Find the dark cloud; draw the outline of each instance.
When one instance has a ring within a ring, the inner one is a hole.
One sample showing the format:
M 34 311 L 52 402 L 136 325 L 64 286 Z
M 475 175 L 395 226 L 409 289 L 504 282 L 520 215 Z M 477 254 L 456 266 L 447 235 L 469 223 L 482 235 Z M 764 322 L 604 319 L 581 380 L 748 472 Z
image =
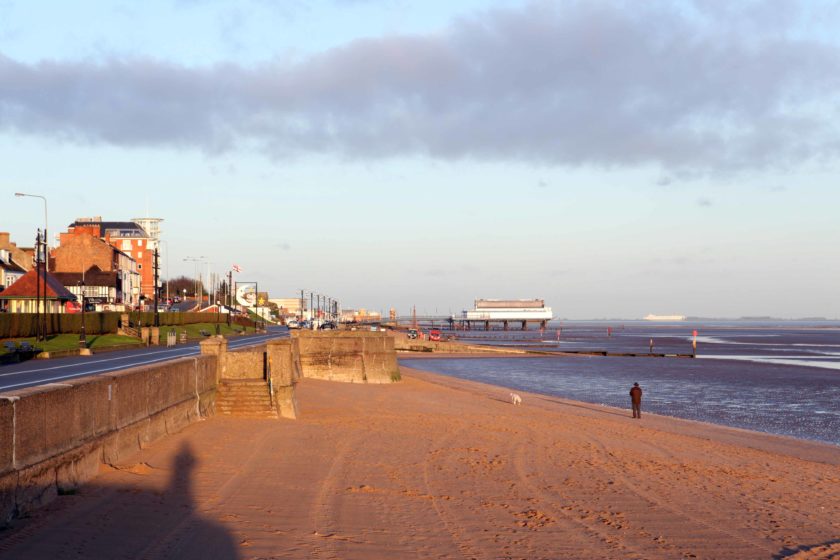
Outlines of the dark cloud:
M 813 158 L 833 159 L 840 151 L 835 97 L 840 91 L 840 52 L 835 45 L 789 32 L 784 23 L 795 20 L 796 3 L 785 2 L 785 18 L 758 2 L 748 11 L 724 10 L 718 2 L 695 2 L 694 13 L 655 2 L 537 2 L 519 10 L 495 10 L 460 19 L 438 34 L 363 39 L 293 62 L 275 60 L 256 67 L 230 63 L 194 68 L 151 59 L 115 58 L 98 61 L 20 63 L 0 54 L 0 129 L 94 144 L 196 148 L 211 153 L 255 148 L 281 158 L 314 151 L 361 159 L 422 155 L 443 159 L 513 160 L 555 165 L 633 166 L 653 163 L 672 173 L 704 173 L 794 165 Z

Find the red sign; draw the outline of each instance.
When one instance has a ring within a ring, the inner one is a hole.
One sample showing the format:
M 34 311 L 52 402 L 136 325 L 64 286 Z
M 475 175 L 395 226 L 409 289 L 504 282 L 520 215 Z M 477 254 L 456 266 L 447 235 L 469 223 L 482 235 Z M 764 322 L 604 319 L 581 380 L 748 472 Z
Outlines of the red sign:
M 698 331 L 697 330 L 693 330 L 693 336 L 696 337 L 698 333 Z

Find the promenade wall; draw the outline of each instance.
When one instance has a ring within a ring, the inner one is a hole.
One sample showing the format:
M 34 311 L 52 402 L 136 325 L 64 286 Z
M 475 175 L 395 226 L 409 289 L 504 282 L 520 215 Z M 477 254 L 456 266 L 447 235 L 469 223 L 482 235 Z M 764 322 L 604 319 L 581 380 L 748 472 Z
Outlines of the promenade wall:
M 342 331 L 318 332 L 314 331 L 294 331 L 293 336 L 293 343 L 297 345 L 296 351 L 300 364 L 302 377 L 348 382 L 387 383 L 399 380 L 399 368 L 397 363 L 393 335 L 383 332 Z
M 82 483 L 95 476 L 101 464 L 115 464 L 167 434 L 177 432 L 188 424 L 212 413 L 216 387 L 217 358 L 209 354 L 141 367 L 0 393 L 0 526 L 48 502 L 60 493 L 70 493 Z
M 202 418 L 213 415 L 218 386 L 222 380 L 263 378 L 270 381 L 280 417 L 295 418 L 299 415 L 294 386 L 302 376 L 343 381 L 380 383 L 398 380 L 398 370 L 392 337 L 384 333 L 349 333 L 310 333 L 234 351 L 227 351 L 227 340 L 212 338 L 201 342 L 201 355 L 150 365 L 0 393 L 0 528 L 16 517 L 24 516 L 63 493 L 72 493 L 78 486 L 94 477 L 102 464 L 118 464 L 165 435 L 173 433 Z

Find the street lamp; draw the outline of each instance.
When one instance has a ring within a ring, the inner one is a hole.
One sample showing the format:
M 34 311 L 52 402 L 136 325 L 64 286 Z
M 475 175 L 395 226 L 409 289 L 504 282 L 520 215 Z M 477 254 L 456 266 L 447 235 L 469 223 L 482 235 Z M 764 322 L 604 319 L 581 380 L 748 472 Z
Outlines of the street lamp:
M 85 303 L 85 292 L 84 271 L 82 278 L 78 283 L 80 289 L 81 301 L 81 306 L 82 314 L 80 335 L 78 344 L 80 348 L 86 348 L 87 346 L 86 342 Z
M 184 262 L 194 262 L 194 278 L 199 278 L 195 285 L 196 289 L 194 290 L 198 304 L 198 308 L 200 312 L 201 306 L 201 299 L 197 296 L 201 285 L 199 267 L 198 263 L 206 263 L 206 256 L 193 257 L 189 256 L 183 259 Z
M 217 312 L 216 315 L 216 322 L 215 327 L 216 335 L 220 335 L 220 305 L 221 305 L 220 301 L 216 301 Z
M 171 280 L 171 275 L 169 263 L 169 257 L 168 242 L 164 240 L 158 240 L 158 244 L 162 244 L 165 250 L 166 266 L 166 296 L 167 304 L 169 303 L 170 297 L 169 285 Z

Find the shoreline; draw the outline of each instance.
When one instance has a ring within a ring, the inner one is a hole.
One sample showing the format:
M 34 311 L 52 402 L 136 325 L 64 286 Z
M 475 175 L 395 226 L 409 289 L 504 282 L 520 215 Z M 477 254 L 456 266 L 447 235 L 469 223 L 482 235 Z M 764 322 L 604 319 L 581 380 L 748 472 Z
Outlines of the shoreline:
M 521 391 L 523 406 L 512 406 L 505 388 L 402 367 L 403 382 L 374 385 L 303 379 L 298 386 L 299 421 L 213 417 L 161 440 L 114 468 L 103 468 L 101 475 L 72 495 L 65 496 L 0 534 L 0 558 L 136 557 L 223 558 L 333 558 L 371 560 L 408 557 L 661 559 L 698 558 L 741 560 L 787 557 L 802 560 L 840 554 L 840 451 L 831 446 L 655 415 L 632 420 L 630 412 Z
M 422 370 L 422 365 L 415 364 L 417 360 L 443 360 L 510 359 L 558 359 L 563 367 L 577 362 L 568 362 L 567 359 L 608 359 L 612 357 L 595 356 L 583 354 L 543 353 L 517 353 L 505 354 L 500 352 L 493 355 L 453 352 L 413 355 L 397 354 L 402 366 Z M 663 417 L 744 431 L 750 433 L 793 439 L 793 440 L 820 444 L 840 449 L 840 443 L 819 437 L 825 434 L 804 434 L 812 437 L 803 437 L 782 431 L 763 431 L 755 427 L 724 423 L 725 417 L 716 417 L 720 422 L 711 421 L 697 415 L 679 416 L 679 410 L 662 411 L 661 406 L 658 413 L 651 412 L 649 407 L 645 413 Z M 467 375 L 470 368 L 466 368 L 464 377 L 445 371 L 434 371 L 430 373 L 477 383 L 492 385 L 496 383 L 517 391 L 528 391 L 550 397 L 622 410 L 623 403 L 616 404 L 614 398 L 607 404 L 599 400 L 583 400 L 577 395 L 569 397 L 559 393 L 543 392 L 536 386 L 526 388 L 503 385 L 504 381 L 497 375 L 490 375 L 495 379 L 470 379 Z M 588 362 L 579 362 L 584 368 L 593 365 L 593 362 Z M 770 364 L 767 367 L 789 367 L 784 365 Z M 488 369 L 498 373 L 499 369 L 488 365 Z M 736 363 L 742 360 L 732 359 Z
M 665 415 L 644 411 L 645 420 L 654 420 L 646 426 L 665 432 L 696 437 L 703 439 L 713 439 L 735 445 L 740 445 L 754 450 L 781 454 L 800 459 L 840 466 L 840 446 L 825 442 L 763 432 L 708 422 Z M 529 396 L 540 402 L 548 402 L 581 410 L 587 410 L 594 414 L 617 415 L 626 416 L 632 420 L 630 407 L 622 408 L 565 398 L 544 393 L 529 391 L 427 371 L 406 366 L 400 366 L 404 374 L 432 383 L 456 389 L 463 383 L 463 390 L 469 390 L 469 386 L 481 387 L 489 395 L 495 392 L 506 394 L 512 391 L 523 396 Z

